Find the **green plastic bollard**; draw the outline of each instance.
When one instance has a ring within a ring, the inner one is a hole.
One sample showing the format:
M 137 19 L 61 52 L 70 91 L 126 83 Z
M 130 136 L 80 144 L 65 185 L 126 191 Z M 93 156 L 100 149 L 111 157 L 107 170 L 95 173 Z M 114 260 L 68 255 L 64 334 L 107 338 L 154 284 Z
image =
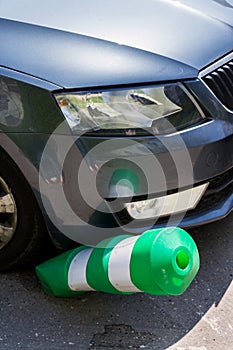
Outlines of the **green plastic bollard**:
M 102 241 L 95 248 L 81 247 L 69 252 L 65 253 L 42 264 L 37 267 L 37 273 L 42 283 L 43 288 L 48 292 L 58 296 L 74 296 L 86 291 L 99 291 L 117 294 L 128 294 L 138 292 L 144 292 L 155 295 L 180 295 L 186 290 L 196 275 L 200 264 L 198 251 L 195 243 L 189 234 L 181 228 L 166 228 L 164 229 L 155 229 L 147 231 L 139 236 L 122 235 Z

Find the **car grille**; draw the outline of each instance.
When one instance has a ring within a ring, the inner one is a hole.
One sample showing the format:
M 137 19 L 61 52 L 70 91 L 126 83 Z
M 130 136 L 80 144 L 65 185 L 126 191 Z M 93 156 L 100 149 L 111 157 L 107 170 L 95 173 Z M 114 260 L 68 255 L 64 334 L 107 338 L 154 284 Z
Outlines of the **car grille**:
M 233 58 L 232 60 L 222 65 L 216 69 L 212 71 L 206 75 L 201 78 L 204 82 L 211 90 L 215 95 L 228 109 L 233 110 Z

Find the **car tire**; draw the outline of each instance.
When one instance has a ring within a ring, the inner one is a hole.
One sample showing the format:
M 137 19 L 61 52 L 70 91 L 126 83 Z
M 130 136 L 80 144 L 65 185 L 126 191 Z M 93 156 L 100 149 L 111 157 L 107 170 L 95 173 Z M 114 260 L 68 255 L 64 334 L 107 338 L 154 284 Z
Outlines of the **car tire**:
M 14 163 L 4 152 L 0 151 L 0 234 L 0 271 L 10 270 L 32 262 L 36 263 L 42 260 L 44 256 L 48 251 L 48 247 L 52 245 L 44 223 L 42 215 L 40 211 L 34 195 L 32 191 L 21 172 Z

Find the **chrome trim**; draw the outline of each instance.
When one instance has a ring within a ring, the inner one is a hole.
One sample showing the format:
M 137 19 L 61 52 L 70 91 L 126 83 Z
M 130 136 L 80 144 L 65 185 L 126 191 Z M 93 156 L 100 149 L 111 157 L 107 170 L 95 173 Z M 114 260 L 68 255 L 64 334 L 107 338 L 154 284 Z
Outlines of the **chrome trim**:
M 210 183 L 208 182 L 201 185 L 165 196 L 127 203 L 124 204 L 124 206 L 130 216 L 134 219 L 139 220 L 143 220 L 153 218 L 159 218 L 180 213 L 186 213 L 187 211 L 195 209 L 200 201 Z M 135 210 L 135 206 L 141 205 L 142 211 Z
M 200 114 L 203 119 L 207 118 L 206 117 L 202 109 L 194 97 L 189 91 L 183 84 L 179 84 L 184 92 L 185 92 L 188 97 L 196 108 Z
M 223 57 L 223 58 L 212 64 L 206 68 L 205 68 L 199 72 L 198 78 L 202 80 L 202 78 L 225 64 L 226 63 L 232 60 L 233 60 L 233 52 L 231 52 L 231 53 Z

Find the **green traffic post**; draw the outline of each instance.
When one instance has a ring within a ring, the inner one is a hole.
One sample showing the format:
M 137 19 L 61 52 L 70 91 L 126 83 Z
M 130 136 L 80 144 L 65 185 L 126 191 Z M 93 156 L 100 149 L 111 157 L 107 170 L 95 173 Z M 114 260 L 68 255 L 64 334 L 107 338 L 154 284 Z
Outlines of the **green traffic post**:
M 141 235 L 137 236 L 124 235 L 111 238 L 101 242 L 94 248 L 82 246 L 52 259 L 38 266 L 36 270 L 39 278 L 45 291 L 58 296 L 62 296 L 66 297 L 78 295 L 86 291 L 98 291 L 116 294 L 128 294 L 138 292 L 144 292 L 155 295 L 180 295 L 186 290 L 196 275 L 200 265 L 198 250 L 194 241 L 188 233 L 181 228 L 173 227 L 175 228 L 153 229 L 145 232 Z

